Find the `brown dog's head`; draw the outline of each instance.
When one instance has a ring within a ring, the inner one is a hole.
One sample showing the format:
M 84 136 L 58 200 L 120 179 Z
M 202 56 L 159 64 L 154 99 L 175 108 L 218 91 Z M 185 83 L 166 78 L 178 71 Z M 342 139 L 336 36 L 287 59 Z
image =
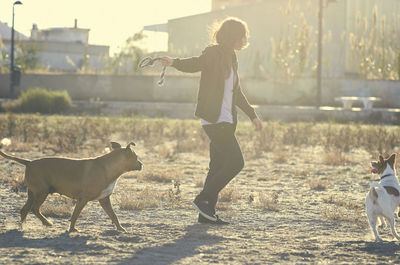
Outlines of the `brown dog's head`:
M 131 146 L 135 146 L 135 143 L 131 142 L 124 148 L 122 148 L 120 144 L 115 142 L 111 142 L 111 146 L 113 151 L 118 151 L 122 156 L 124 158 L 122 162 L 127 171 L 136 170 L 141 170 L 143 166 L 141 162 L 138 158 L 136 154 L 131 147 Z
M 378 161 L 372 161 L 371 164 L 372 168 L 370 173 L 381 174 L 384 172 L 388 164 L 394 171 L 395 167 L 395 162 L 396 154 L 392 154 L 389 158 L 385 159 L 382 155 L 379 155 Z

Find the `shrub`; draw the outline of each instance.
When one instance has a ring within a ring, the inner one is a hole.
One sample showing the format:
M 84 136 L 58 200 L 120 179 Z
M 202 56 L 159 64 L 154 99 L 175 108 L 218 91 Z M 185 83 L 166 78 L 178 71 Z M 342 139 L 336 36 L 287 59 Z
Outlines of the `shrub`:
M 3 108 L 7 111 L 12 112 L 39 113 L 46 114 L 63 113 L 70 109 L 72 106 L 71 98 L 66 90 L 60 91 L 50 91 L 43 88 L 38 87 L 29 89 L 21 94 L 17 100 L 12 102 L 7 102 L 3 104 Z
M 322 191 L 327 189 L 329 184 L 331 184 L 327 181 L 326 181 L 319 179 L 310 179 L 307 181 L 311 189 L 314 190 Z
M 231 187 L 226 187 L 220 192 L 219 197 L 219 201 L 222 202 L 232 202 L 237 201 L 240 197 L 240 196 L 235 188 Z
M 278 193 L 274 191 L 270 192 L 259 192 L 258 200 L 256 202 L 255 206 L 260 209 L 266 211 L 271 211 L 278 212 L 280 211 L 278 203 Z

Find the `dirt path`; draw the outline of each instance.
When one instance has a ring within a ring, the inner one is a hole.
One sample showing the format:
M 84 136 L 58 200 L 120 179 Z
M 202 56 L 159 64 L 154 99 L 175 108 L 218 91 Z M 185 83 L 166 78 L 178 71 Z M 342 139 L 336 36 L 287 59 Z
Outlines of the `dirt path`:
M 221 217 L 232 223 L 226 226 L 212 226 L 197 223 L 195 210 L 190 207 L 190 202 L 199 191 L 198 180 L 202 180 L 208 158 L 191 154 L 181 154 L 172 161 L 164 162 L 155 156 L 145 155 L 145 170 L 141 173 L 130 173 L 120 180 L 111 201 L 122 224 L 127 230 L 126 234 L 117 232 L 97 202 L 90 202 L 84 210 L 77 223 L 78 233 L 66 233 L 69 224 L 68 217 L 51 218 L 54 224 L 51 228 L 44 227 L 32 214 L 28 215 L 27 221 L 22 229 L 19 224 L 19 210 L 26 200 L 25 192 L 15 193 L 7 181 L 0 186 L 1 209 L 0 214 L 0 263 L 5 264 L 193 264 L 205 263 L 228 264 L 302 264 L 306 263 L 357 264 L 399 263 L 400 244 L 394 240 L 387 229 L 381 231 L 384 243 L 375 243 L 366 221 L 364 210 L 364 198 L 373 177 L 368 174 L 369 154 L 358 152 L 347 154 L 347 162 L 343 165 L 324 165 L 321 160 L 321 150 L 304 148 L 288 154 L 289 158 L 285 163 L 274 163 L 274 153 L 258 159 L 248 158 L 245 168 L 228 187 L 235 198 L 220 205 Z M 139 193 L 147 188 L 155 194 L 174 190 L 172 184 L 146 180 L 142 177 L 156 168 L 171 169 L 181 176 L 179 205 L 163 203 L 156 207 L 139 210 L 125 210 L 120 208 L 118 202 L 124 192 Z M 21 175 L 23 168 L 0 158 L 0 175 Z M 259 198 L 272 198 L 274 193 L 277 198 L 275 208 L 261 203 Z M 57 202 L 61 197 L 54 195 L 48 200 Z M 19 153 L 26 157 L 30 153 Z

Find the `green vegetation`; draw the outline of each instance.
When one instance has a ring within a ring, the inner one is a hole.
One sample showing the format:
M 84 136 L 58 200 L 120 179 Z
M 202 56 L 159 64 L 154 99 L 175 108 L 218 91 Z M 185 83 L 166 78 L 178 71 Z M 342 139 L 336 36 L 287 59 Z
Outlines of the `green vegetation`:
M 140 31 L 127 39 L 124 45 L 119 52 L 115 53 L 113 57 L 108 60 L 106 70 L 107 73 L 120 74 L 132 74 L 136 73 L 139 69 L 138 68 L 139 63 L 145 51 L 138 47 L 138 43 L 147 36 L 141 31 Z
M 400 19 L 395 15 L 389 17 L 383 16 L 379 19 L 378 14 L 377 7 L 375 6 L 372 11 L 372 16 L 370 17 L 358 15 L 356 19 L 356 32 L 350 33 L 349 38 L 352 58 L 352 62 L 358 67 L 358 71 L 361 76 L 366 79 L 375 79 L 396 80 L 400 80 L 400 48 L 399 37 L 400 33 L 398 31 Z
M 17 48 L 18 52 L 16 57 L 15 60 L 16 65 L 20 67 L 22 72 L 25 72 L 29 70 L 32 71 L 39 69 L 41 67 L 39 64 L 39 58 L 37 54 L 38 50 L 38 45 L 37 43 L 33 41 L 34 42 L 25 43 L 19 42 Z
M 69 110 L 72 106 L 72 102 L 69 96 L 67 91 L 52 91 L 37 87 L 38 88 L 33 88 L 23 92 L 17 100 L 12 102 L 5 102 L 2 106 L 6 111 L 11 112 L 38 113 L 44 114 L 48 114 L 63 113 Z

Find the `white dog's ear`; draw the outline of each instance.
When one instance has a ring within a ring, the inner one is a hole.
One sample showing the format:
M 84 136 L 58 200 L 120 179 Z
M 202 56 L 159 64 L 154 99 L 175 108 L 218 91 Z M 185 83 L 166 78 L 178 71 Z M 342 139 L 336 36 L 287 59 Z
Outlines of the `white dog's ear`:
M 111 146 L 113 150 L 121 148 L 121 145 L 119 143 L 115 142 L 111 142 Z
M 396 160 L 396 155 L 394 152 L 389 158 L 388 160 L 392 162 L 394 166 L 395 158 Z

